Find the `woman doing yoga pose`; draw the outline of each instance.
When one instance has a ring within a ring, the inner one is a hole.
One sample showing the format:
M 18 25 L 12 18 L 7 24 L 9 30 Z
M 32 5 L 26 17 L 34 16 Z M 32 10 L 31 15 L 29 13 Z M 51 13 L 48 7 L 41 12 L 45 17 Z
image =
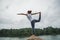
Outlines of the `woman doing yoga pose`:
M 17 15 L 26 15 L 30 22 L 31 22 L 32 30 L 33 34 L 35 34 L 35 24 L 36 22 L 40 22 L 41 18 L 41 12 L 34 13 L 33 14 L 31 10 L 29 10 L 28 9 L 27 14 L 21 13 Z M 39 19 L 37 20 L 32 18 L 32 15 L 36 15 L 34 14 L 39 14 Z

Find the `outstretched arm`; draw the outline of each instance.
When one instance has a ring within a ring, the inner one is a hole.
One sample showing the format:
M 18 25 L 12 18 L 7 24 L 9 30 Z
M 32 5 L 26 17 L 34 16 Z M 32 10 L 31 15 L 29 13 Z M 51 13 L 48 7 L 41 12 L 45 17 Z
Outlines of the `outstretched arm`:
M 33 15 L 38 14 L 42 12 L 38 12 L 36 13 L 30 14 Z
M 21 13 L 16 14 L 19 15 L 26 15 L 28 14 Z

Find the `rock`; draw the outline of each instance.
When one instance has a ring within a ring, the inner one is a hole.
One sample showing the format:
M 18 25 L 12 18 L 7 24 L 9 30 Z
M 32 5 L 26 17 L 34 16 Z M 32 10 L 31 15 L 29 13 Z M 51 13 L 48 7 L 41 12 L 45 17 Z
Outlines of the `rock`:
M 30 36 L 27 40 L 42 40 L 42 39 L 34 35 Z

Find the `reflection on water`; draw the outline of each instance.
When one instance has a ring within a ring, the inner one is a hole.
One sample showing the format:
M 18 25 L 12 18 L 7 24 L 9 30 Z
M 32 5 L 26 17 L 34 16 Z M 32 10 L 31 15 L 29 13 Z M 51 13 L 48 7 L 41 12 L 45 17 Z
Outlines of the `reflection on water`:
M 50 35 L 46 36 L 38 36 L 44 40 L 60 40 L 60 35 Z
M 60 40 L 60 35 L 46 35 L 48 36 L 44 35 L 46 36 L 38 36 L 44 40 Z M 0 40 L 27 40 L 28 37 L 23 38 L 15 37 L 0 37 Z
M 23 38 L 15 37 L 0 37 L 0 40 L 27 40 L 27 38 Z

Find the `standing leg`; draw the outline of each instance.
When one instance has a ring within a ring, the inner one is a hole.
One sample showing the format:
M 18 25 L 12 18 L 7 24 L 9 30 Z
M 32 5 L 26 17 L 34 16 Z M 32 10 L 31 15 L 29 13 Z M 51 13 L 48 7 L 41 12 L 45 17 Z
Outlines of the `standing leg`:
M 35 23 L 34 19 L 31 23 L 32 28 L 32 32 L 34 33 L 31 34 L 35 34 Z

